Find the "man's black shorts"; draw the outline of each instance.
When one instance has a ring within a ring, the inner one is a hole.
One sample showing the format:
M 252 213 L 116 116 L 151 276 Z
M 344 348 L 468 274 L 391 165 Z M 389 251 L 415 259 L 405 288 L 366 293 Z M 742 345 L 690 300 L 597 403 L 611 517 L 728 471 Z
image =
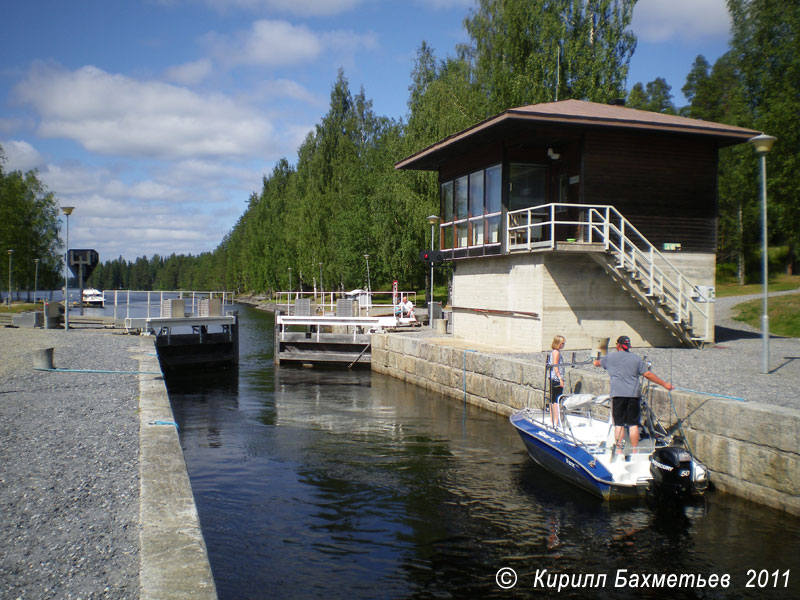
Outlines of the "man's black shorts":
M 637 397 L 614 397 L 612 400 L 612 413 L 615 426 L 625 426 L 638 425 L 640 418 L 640 399 Z

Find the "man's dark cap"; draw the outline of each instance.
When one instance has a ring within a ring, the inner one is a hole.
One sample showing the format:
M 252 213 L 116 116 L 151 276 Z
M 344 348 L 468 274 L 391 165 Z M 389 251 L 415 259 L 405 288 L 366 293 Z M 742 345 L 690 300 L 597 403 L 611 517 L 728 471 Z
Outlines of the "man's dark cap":
M 616 343 L 621 347 L 626 350 L 629 350 L 631 346 L 631 342 L 629 337 L 623 335 L 618 338 Z

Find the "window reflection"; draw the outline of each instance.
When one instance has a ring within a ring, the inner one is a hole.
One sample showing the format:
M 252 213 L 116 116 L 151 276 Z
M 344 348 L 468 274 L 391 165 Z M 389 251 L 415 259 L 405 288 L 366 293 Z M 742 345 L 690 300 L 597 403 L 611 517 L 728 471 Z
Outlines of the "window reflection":
M 484 246 L 500 244 L 502 197 L 502 165 L 497 164 L 442 183 L 440 194 L 442 222 L 440 226 L 441 242 L 441 249 L 466 248 L 479 248 Z

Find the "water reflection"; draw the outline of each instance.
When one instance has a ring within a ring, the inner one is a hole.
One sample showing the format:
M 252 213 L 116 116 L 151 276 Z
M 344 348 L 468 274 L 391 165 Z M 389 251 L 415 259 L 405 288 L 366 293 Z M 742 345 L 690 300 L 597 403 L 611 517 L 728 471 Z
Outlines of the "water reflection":
M 242 361 L 235 381 L 212 374 L 169 386 L 220 598 L 499 598 L 554 597 L 556 591 L 535 589 L 536 572 L 576 574 L 605 573 L 609 579 L 604 589 L 564 589 L 557 597 L 594 598 L 599 595 L 626 598 L 664 598 L 665 590 L 614 589 L 614 573 L 620 568 L 659 573 L 730 573 L 734 579 L 730 590 L 670 590 L 672 598 L 792 598 L 800 592 L 794 579 L 790 589 L 745 589 L 746 569 L 794 569 L 800 577 L 800 525 L 796 519 L 718 494 L 682 510 L 664 510 L 641 503 L 610 507 L 542 471 L 528 458 L 517 435 L 506 419 L 371 372 L 276 369 L 272 367 L 272 321 L 268 315 L 242 310 Z M 520 579 L 514 591 L 500 590 L 494 578 L 500 567 L 514 567 Z

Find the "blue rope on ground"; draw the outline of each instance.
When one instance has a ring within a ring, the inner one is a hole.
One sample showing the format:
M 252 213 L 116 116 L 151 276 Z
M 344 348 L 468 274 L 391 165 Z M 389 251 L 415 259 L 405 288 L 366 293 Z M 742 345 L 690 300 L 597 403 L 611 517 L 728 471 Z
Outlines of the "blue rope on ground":
M 92 373 L 122 374 L 145 374 L 162 375 L 162 372 L 138 371 L 127 371 L 105 370 L 77 369 L 53 368 L 46 368 L 34 367 L 34 370 L 54 372 Z
M 674 390 L 699 394 L 715 397 L 734 400 L 744 402 L 748 401 L 743 398 L 726 395 L 713 393 L 704 392 L 696 390 L 675 387 Z
M 179 427 L 177 423 L 173 421 L 159 420 L 155 420 L 157 421 L 152 421 L 147 424 L 154 425 L 165 425 L 174 426 L 178 432 L 179 428 Z

